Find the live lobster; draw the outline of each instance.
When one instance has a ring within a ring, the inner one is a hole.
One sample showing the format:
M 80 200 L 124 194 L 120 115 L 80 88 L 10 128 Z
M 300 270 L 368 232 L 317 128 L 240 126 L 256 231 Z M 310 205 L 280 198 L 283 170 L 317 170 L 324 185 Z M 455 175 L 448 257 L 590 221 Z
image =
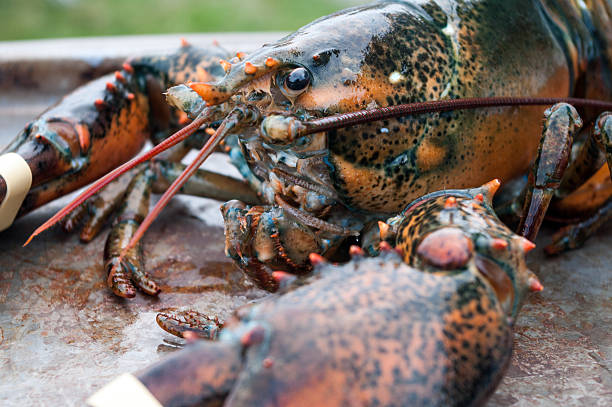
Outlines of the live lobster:
M 611 7 L 605 0 L 586 3 L 526 0 L 507 2 L 490 0 L 473 2 L 415 2 L 387 1 L 343 11 L 316 21 L 293 34 L 250 55 L 238 54 L 232 61 L 218 49 L 202 52 L 185 45 L 175 57 L 134 59 L 107 84 L 95 87 L 100 97 L 87 105 L 91 121 L 43 116 L 8 150 L 32 153 L 26 161 L 39 185 L 52 177 L 51 188 L 42 186 L 26 210 L 90 181 L 117 164 L 101 160 L 89 166 L 73 157 L 79 152 L 105 153 L 106 137 L 134 122 L 132 133 L 169 134 L 185 116 L 172 114 L 158 102 L 159 88 L 190 80 L 189 84 L 169 89 L 169 101 L 195 118 L 189 126 L 159 144 L 146 158 L 169 146 L 179 144 L 161 164 L 140 167 L 106 250 L 109 285 L 118 296 L 135 296 L 131 280 L 146 293 L 154 294 L 160 291 L 145 272 L 138 241 L 151 220 L 228 133 L 238 137 L 226 139 L 230 156 L 256 194 L 225 204 L 226 252 L 261 286 L 275 291 L 280 283 L 273 273 L 282 270 L 304 274 L 310 272 L 309 253 L 316 252 L 328 257 L 341 256 L 343 244 L 356 235 L 373 255 L 394 225 L 384 222 L 418 196 L 446 187 L 461 188 L 478 185 L 496 176 L 504 181 L 523 174 L 535 159 L 535 167 L 517 201 L 500 206 L 510 218 L 522 211 L 519 232 L 533 240 L 551 201 L 557 217 L 583 217 L 580 223 L 557 238 L 549 252 L 579 246 L 587 234 L 611 216 L 609 167 L 612 162 L 610 115 L 598 110 L 611 108 L 612 81 L 609 73 L 612 33 L 606 23 Z M 149 187 L 191 146 L 204 144 L 199 156 L 166 192 L 157 207 L 146 217 Z M 35 235 L 64 217 L 118 175 L 142 163 L 141 158 L 105 176 L 67 208 L 36 231 Z M 558 104 L 546 111 L 543 136 L 537 137 L 541 109 L 524 105 L 554 104 L 563 101 L 574 103 L 589 126 L 579 135 L 582 119 L 569 104 Z M 113 198 L 96 197 L 105 214 L 124 196 L 120 187 Z M 597 191 L 588 203 L 571 193 L 593 175 L 585 187 Z M 131 155 L 143 144 L 144 137 L 127 142 L 121 152 Z M 224 177 L 213 184 L 227 195 L 229 181 Z M 204 124 L 212 129 L 210 138 L 195 134 Z M 574 157 L 570 157 L 574 135 L 582 142 Z M 73 137 L 61 144 L 63 128 Z M 71 229 L 74 217 L 64 223 Z

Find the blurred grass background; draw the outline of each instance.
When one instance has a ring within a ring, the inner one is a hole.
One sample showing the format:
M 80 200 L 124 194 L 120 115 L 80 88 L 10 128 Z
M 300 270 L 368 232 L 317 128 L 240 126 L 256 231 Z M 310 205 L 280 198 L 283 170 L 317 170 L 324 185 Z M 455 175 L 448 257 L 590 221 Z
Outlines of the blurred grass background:
M 340 9 L 367 2 L 366 0 L 160 0 L 153 1 L 147 0 L 0 0 L 0 40 L 11 40 L 62 37 L 199 32 L 246 31 L 292 31 L 319 17 Z

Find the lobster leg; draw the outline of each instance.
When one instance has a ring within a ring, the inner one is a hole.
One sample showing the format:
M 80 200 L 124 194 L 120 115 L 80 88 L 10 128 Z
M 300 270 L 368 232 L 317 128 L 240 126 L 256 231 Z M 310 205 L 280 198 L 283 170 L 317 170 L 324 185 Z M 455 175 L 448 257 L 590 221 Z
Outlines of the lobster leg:
M 564 251 L 581 247 L 587 239 L 609 220 L 612 219 L 612 199 L 610 199 L 592 215 L 576 224 L 569 225 L 559 230 L 553 237 L 553 242 L 549 245 L 545 247 L 545 252 L 550 255 L 558 254 Z
M 595 211 L 577 223 L 569 225 L 561 229 L 554 235 L 552 244 L 545 248 L 546 254 L 557 254 L 563 251 L 581 247 L 587 239 L 612 217 L 612 200 L 609 196 L 612 180 L 612 114 L 605 112 L 597 118 L 593 131 L 587 139 L 578 155 L 579 163 L 582 161 L 600 163 L 599 156 L 604 152 L 608 166 L 606 175 L 606 168 L 602 168 L 586 183 L 575 191 L 587 190 L 589 199 L 599 206 Z M 573 195 L 569 194 L 554 205 L 557 209 L 566 205 Z M 608 197 L 603 204 L 599 202 L 608 191 Z M 563 179 L 569 179 L 569 183 L 573 183 L 575 177 L 568 177 Z M 574 192 L 567 187 L 564 191 Z M 572 170 L 570 174 L 574 174 L 579 171 Z M 586 155 L 587 159 L 579 160 Z M 583 175 L 589 176 L 590 172 Z M 573 168 L 571 165 L 568 171 Z
M 67 232 L 72 232 L 76 227 L 81 218 L 89 213 L 89 218 L 83 227 L 80 236 L 81 241 L 85 242 L 89 242 L 97 235 L 113 212 L 118 208 L 134 175 L 134 171 L 130 171 L 119 178 L 110 184 L 76 210 L 67 216 L 62 222 L 63 229 Z
M 559 187 L 565 170 L 569 161 L 574 132 L 582 126 L 582 121 L 575 109 L 571 105 L 564 103 L 559 103 L 546 111 L 543 133 L 537 158 L 530 174 L 518 233 L 531 241 L 535 240 L 551 200 L 555 192 Z
M 128 188 L 125 201 L 119 212 L 119 216 L 108 237 L 104 252 L 104 261 L 108 276 L 107 283 L 114 293 L 120 297 L 131 298 L 135 296 L 135 290 L 132 282 L 136 284 L 141 290 L 150 295 L 156 295 L 160 290 L 159 286 L 149 277 L 144 268 L 144 261 L 141 243 L 127 251 L 122 258 L 121 254 L 136 230 L 148 212 L 151 186 L 153 174 L 149 168 L 144 168 L 134 178 Z
M 185 194 L 213 199 L 221 201 L 226 201 L 232 199 L 237 199 L 250 204 L 258 204 L 260 200 L 255 191 L 245 182 L 232 177 L 205 170 L 200 169 L 189 179 L 181 189 L 181 193 Z M 155 182 L 153 184 L 153 192 L 158 193 L 164 192 L 175 179 L 179 177 L 186 167 L 184 164 L 162 160 L 156 160 L 152 165 L 156 174 Z
M 583 185 L 586 178 L 593 175 L 589 183 L 604 191 L 596 196 L 605 197 L 605 185 L 609 181 L 599 176 L 604 168 L 597 170 L 601 162 L 600 156 L 605 155 L 608 165 L 608 176 L 612 178 L 609 171 L 612 167 L 612 115 L 607 112 L 600 115 L 595 122 L 595 126 L 586 139 L 574 160 L 568 165 L 575 130 L 581 126 L 581 120 L 574 108 L 566 104 L 557 104 L 545 112 L 545 123 L 539 153 L 529 178 L 529 182 L 523 195 L 525 197 L 523 211 L 519 228 L 519 233 L 529 239 L 534 240 L 551 201 L 555 210 L 568 206 L 566 202 L 577 188 Z M 611 206 L 609 196 L 594 212 L 578 223 L 561 229 L 553 238 L 553 243 L 546 248 L 547 253 L 552 254 L 578 247 L 610 217 Z
M 121 256 L 138 227 L 149 211 L 150 193 L 164 191 L 168 185 L 181 174 L 185 167 L 183 164 L 160 160 L 145 165 L 135 176 L 131 173 L 125 174 L 92 198 L 89 207 L 93 207 L 92 214 L 81 235 L 81 239 L 87 241 L 92 239 L 124 197 L 124 203 L 118 214 L 118 219 L 113 226 L 106 243 L 104 258 L 105 267 L 108 273 L 108 284 L 115 294 L 124 297 L 130 298 L 136 295 L 131 280 L 144 292 L 154 296 L 161 290 L 145 271 L 141 243 L 127 250 L 125 255 Z M 183 193 L 221 200 L 234 196 L 239 196 L 251 203 L 259 202 L 257 196 L 245 182 L 226 176 L 199 169 L 188 181 L 183 188 Z M 173 318 L 168 317 L 169 322 L 182 320 L 178 317 Z M 66 223 L 73 228 L 73 216 Z M 211 331 L 212 327 L 205 327 L 198 331 Z M 133 177 L 125 193 L 125 185 Z M 202 333 L 201 335 L 210 336 L 210 334 Z
M 612 113 L 608 112 L 605 112 L 598 117 L 595 131 L 593 135 L 596 140 L 598 145 L 605 153 L 609 171 L 612 180 Z
M 602 165 L 605 159 L 602 149 L 598 142 L 598 138 L 596 135 L 596 129 L 591 125 L 582 144 L 581 144 L 575 157 L 568 166 L 558 190 L 555 195 L 556 200 L 562 199 L 571 194 L 585 183 L 585 180 L 587 180 L 597 172 Z

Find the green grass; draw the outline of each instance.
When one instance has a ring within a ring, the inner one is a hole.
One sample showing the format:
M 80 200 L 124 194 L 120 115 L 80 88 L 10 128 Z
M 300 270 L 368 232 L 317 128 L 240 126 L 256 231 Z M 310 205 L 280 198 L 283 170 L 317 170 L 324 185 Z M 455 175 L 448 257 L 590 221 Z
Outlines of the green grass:
M 292 31 L 314 19 L 340 9 L 364 2 L 357 0 L 173 0 L 147 1 L 143 0 L 0 0 L 0 40 L 10 40 L 78 36 L 100 36 L 105 35 L 227 31 Z

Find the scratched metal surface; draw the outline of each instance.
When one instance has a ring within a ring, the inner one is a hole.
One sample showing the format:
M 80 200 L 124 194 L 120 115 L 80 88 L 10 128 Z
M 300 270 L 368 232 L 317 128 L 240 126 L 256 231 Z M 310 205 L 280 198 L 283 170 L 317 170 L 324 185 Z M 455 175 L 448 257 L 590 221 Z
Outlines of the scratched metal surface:
M 252 287 L 223 255 L 223 231 L 216 201 L 180 197 L 173 202 L 147 234 L 145 245 L 148 268 L 163 287 L 163 293 L 157 299 L 139 295 L 133 300 L 117 299 L 105 287 L 102 265 L 103 235 L 86 245 L 79 243 L 77 237 L 54 230 L 47 232 L 26 248 L 21 247 L 28 234 L 62 205 L 55 202 L 21 219 L 10 229 L 0 234 L 0 406 L 44 405 L 82 405 L 86 397 L 118 374 L 140 369 L 181 346 L 181 341 L 161 331 L 154 322 L 156 311 L 172 307 L 188 307 L 225 318 L 237 307 L 266 293 Z M 530 266 L 541 278 L 546 290 L 530 297 L 517 322 L 514 357 L 509 372 L 487 406 L 612 405 L 612 225 L 608 225 L 582 249 L 553 259 L 546 259 L 538 248 L 529 255 Z M 151 38 L 121 39 L 122 49 L 113 48 L 111 39 L 0 43 L 0 145 L 6 143 L 24 123 L 58 98 L 58 92 L 106 69 L 135 47 L 150 49 L 177 43 L 177 35 Z M 256 37 L 204 35 L 195 37 L 194 42 L 206 43 L 215 37 L 230 48 L 237 48 L 241 38 L 250 38 L 241 48 L 247 50 L 279 35 L 263 34 Z M 222 157 L 216 157 L 208 168 L 227 169 Z M 46 81 L 34 80 L 22 72 L 35 72 Z M 54 72 L 66 67 L 62 82 Z M 538 242 L 542 246 L 550 235 L 546 232 Z

